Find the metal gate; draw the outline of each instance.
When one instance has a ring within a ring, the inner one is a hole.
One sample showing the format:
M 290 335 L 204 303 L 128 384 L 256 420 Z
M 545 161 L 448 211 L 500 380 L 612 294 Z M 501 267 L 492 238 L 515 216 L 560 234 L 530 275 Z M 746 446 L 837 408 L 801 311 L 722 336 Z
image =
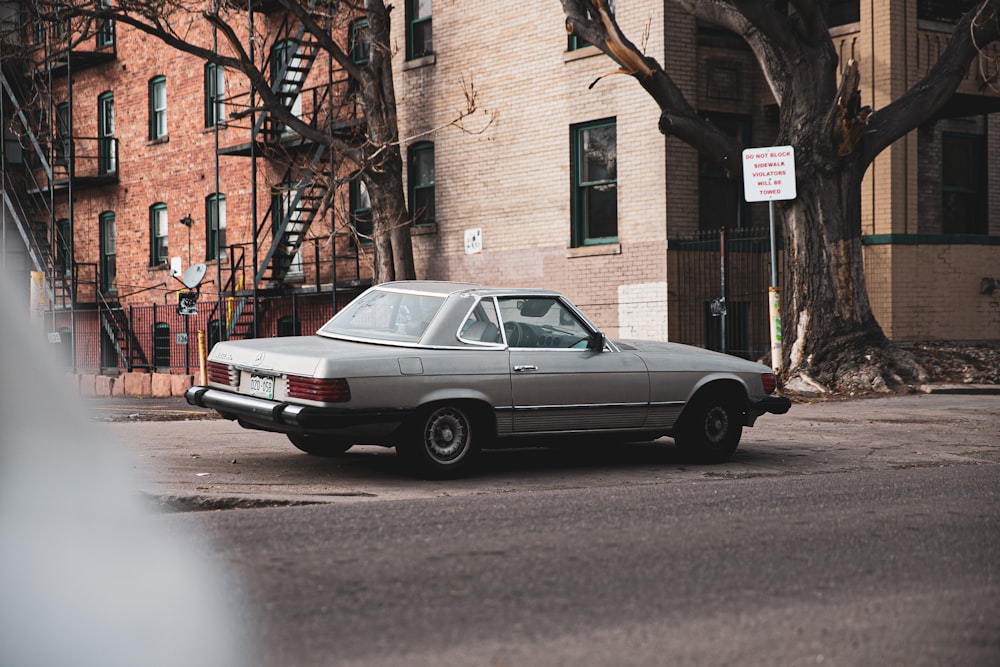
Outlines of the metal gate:
M 770 361 L 770 334 L 768 316 L 768 289 L 770 281 L 770 235 L 767 227 L 706 230 L 684 239 L 674 239 L 669 241 L 670 340 L 724 352 L 749 359 Z M 780 286 L 784 270 L 783 254 L 779 243 L 777 265 Z

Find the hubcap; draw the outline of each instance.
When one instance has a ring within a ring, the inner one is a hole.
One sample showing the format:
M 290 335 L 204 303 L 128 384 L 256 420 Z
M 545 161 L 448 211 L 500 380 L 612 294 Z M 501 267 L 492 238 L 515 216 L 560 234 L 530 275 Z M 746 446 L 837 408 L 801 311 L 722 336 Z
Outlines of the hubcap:
M 725 437 L 728 431 L 728 426 L 729 418 L 727 412 L 720 406 L 715 406 L 707 412 L 705 422 L 705 433 L 706 437 L 710 442 L 715 443 L 721 442 Z
M 466 451 L 469 437 L 467 424 L 462 414 L 451 410 L 442 410 L 433 414 L 427 423 L 424 440 L 428 454 L 435 460 L 442 463 L 450 463 L 462 457 Z

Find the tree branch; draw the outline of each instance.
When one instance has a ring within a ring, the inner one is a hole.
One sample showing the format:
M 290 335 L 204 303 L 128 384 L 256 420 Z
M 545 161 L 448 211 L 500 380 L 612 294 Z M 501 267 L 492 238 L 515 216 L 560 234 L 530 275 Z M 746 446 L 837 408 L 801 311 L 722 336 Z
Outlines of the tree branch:
M 1000 0 L 984 0 L 962 17 L 945 49 L 936 63 L 920 81 L 904 94 L 885 107 L 874 112 L 868 124 L 861 158 L 866 166 L 884 149 L 913 129 L 934 118 L 944 107 L 967 74 L 973 61 L 987 45 L 1000 39 Z

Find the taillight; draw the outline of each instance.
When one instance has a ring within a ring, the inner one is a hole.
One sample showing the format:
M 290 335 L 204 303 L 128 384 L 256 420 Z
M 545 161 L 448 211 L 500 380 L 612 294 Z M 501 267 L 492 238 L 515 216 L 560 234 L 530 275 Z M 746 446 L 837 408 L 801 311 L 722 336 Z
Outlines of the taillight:
M 763 386 L 765 393 L 770 394 L 774 392 L 777 386 L 777 380 L 775 374 L 771 373 L 764 373 L 761 376 Z
M 325 402 L 347 402 L 351 399 L 349 386 L 346 379 L 315 378 L 289 375 L 286 381 L 286 395 L 290 397 Z
M 231 366 L 217 362 L 209 361 L 206 366 L 206 374 L 209 381 L 215 383 L 224 384 L 235 387 L 239 385 L 239 371 Z

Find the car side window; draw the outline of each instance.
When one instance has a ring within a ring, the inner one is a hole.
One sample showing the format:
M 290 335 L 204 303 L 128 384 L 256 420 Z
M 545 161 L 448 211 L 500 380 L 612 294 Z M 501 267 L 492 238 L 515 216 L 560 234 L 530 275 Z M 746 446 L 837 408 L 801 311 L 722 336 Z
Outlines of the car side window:
M 556 297 L 532 297 L 530 298 L 503 298 L 499 300 L 501 318 L 507 343 L 510 347 L 531 348 L 586 348 L 591 333 L 579 318 Z
M 473 309 L 460 330 L 459 338 L 467 342 L 476 342 L 495 343 L 502 342 L 500 331 L 499 318 L 497 314 L 495 303 L 493 299 L 484 299 L 479 301 Z

